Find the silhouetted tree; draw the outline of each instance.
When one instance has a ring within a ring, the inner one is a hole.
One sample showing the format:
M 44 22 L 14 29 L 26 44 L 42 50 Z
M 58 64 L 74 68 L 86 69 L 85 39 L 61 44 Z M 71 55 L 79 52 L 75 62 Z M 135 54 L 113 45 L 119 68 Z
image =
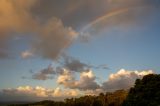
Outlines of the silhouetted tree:
M 151 75 L 144 76 L 142 80 L 138 79 L 136 80 L 135 85 L 133 88 L 131 88 L 127 97 L 123 104 L 123 106 L 160 106 L 160 75 L 150 74 Z

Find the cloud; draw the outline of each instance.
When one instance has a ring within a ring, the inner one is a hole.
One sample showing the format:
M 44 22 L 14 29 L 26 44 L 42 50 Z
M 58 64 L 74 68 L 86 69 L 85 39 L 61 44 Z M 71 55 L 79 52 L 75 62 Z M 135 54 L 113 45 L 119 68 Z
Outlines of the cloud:
M 21 57 L 25 59 L 33 56 L 33 53 L 29 51 L 25 51 L 21 53 Z
M 106 70 L 110 69 L 107 64 L 100 64 L 102 65 L 94 66 L 93 67 L 93 68 L 98 69 L 108 69 Z
M 131 71 L 122 69 L 117 72 L 118 73 L 112 74 L 110 75 L 108 80 L 103 83 L 102 85 L 102 89 L 104 89 L 106 91 L 113 91 L 121 89 L 128 89 L 134 85 L 136 79 L 140 79 L 144 76 L 148 74 L 153 74 L 153 71 L 152 70 L 136 71 Z
M 75 79 L 73 73 L 71 71 L 64 69 L 63 68 L 63 73 L 62 74 L 58 76 L 57 81 L 58 84 L 62 84 L 67 87 L 70 86 L 74 85 L 74 81 Z
M 12 88 L 4 89 L 0 90 L 0 98 L 2 101 L 6 101 L 11 100 L 9 101 L 14 101 L 19 100 L 17 101 L 36 100 L 42 100 L 46 99 L 57 100 L 62 100 L 68 97 L 74 97 L 82 95 L 97 95 L 100 93 L 104 92 L 108 92 L 117 90 L 122 89 L 128 89 L 134 85 L 136 79 L 140 79 L 144 76 L 148 74 L 153 74 L 153 71 L 151 70 L 135 71 L 126 70 L 122 69 L 117 72 L 118 73 L 110 74 L 108 80 L 103 82 L 102 85 L 99 85 L 96 81 L 96 77 L 93 73 L 92 70 L 85 71 L 80 73 L 80 75 L 79 79 L 76 79 L 73 71 L 70 71 L 66 69 L 63 69 L 60 73 L 57 79 L 57 83 L 65 87 L 64 89 L 57 87 L 54 89 L 49 89 L 42 87 L 38 86 L 34 87 L 28 86 L 21 86 L 17 88 Z M 41 72 L 43 73 L 46 74 L 52 74 L 52 71 L 45 70 Z
M 96 76 L 93 74 L 92 70 L 88 70 L 88 72 L 82 72 L 80 75 L 80 80 L 77 82 L 76 83 L 77 88 L 84 90 L 92 89 L 96 89 L 100 87 L 95 80 L 96 80 Z
M 107 65 L 105 64 L 95 66 L 93 65 L 87 64 L 83 62 L 78 59 L 74 58 L 70 56 L 63 55 L 63 57 L 62 61 L 59 61 L 59 64 L 57 66 L 53 67 L 51 64 L 47 67 L 35 73 L 33 71 L 29 73 L 32 75 L 32 79 L 39 80 L 45 80 L 52 79 L 60 75 L 63 75 L 66 74 L 64 75 L 76 73 L 80 74 L 78 73 L 88 72 L 88 70 L 93 69 L 109 69 Z M 22 53 L 22 57 L 24 58 L 28 58 L 26 57 L 30 56 L 30 52 L 26 51 L 27 52 Z M 24 76 L 21 78 L 25 79 L 28 77 Z M 33 55 L 32 53 L 31 56 Z M 75 75 L 70 75 L 73 76 Z
M 36 3 L 36 0 L 29 0 L 25 1 L 17 0 L 11 1 L 5 0 L 1 0 L 0 3 L 0 8 L 1 6 L 0 11 L 0 20 L 2 21 L 0 25 L 0 32 L 8 33 L 12 31 L 23 32 L 23 31 L 32 30 L 32 29 L 35 25 L 35 23 L 30 14 L 30 10 L 32 6 Z M 3 36 L 3 35 L 4 34 L 0 35 Z
M 7 54 L 8 53 L 2 50 L 0 50 L 0 59 L 4 59 L 9 58 L 9 55 Z
M 28 86 L 21 86 L 16 88 L 12 88 L 4 89 L 0 90 L 0 99 L 3 101 L 34 101 L 38 100 L 51 99 L 51 100 L 53 99 L 57 99 L 61 100 L 65 97 L 74 97 L 80 95 L 80 92 L 78 90 L 68 89 L 62 89 L 58 87 L 54 89 L 49 89 L 39 86 L 34 87 Z
M 118 72 L 114 74 L 110 74 L 108 80 L 103 82 L 102 85 L 98 84 L 96 81 L 96 77 L 93 73 L 92 70 L 88 70 L 80 73 L 80 77 L 79 80 L 75 79 L 74 73 L 71 72 L 71 71 L 64 69 L 64 73 L 58 76 L 57 81 L 58 84 L 62 85 L 67 88 L 76 89 L 78 89 L 82 91 L 85 91 L 86 94 L 92 94 L 94 95 L 100 93 L 97 91 L 103 91 L 101 92 L 109 91 L 113 91 L 121 89 L 128 89 L 134 85 L 136 79 L 140 79 L 144 76 L 148 74 L 153 74 L 153 72 L 152 70 L 136 71 L 131 71 L 122 69 L 118 71 Z
M 86 71 L 88 71 L 84 69 L 87 67 L 84 67 L 88 65 L 84 63 L 82 63 L 78 60 L 74 60 L 72 61 L 71 59 L 71 62 L 63 62 L 65 63 L 61 66 L 62 65 L 55 67 L 54 67 L 50 64 L 48 67 L 41 70 L 35 73 L 33 71 L 31 72 L 32 78 L 32 79 L 39 80 L 45 80 L 52 79 L 60 75 L 64 77 L 66 75 L 68 76 L 70 73 L 71 75 L 75 72 L 79 72 L 78 73 Z M 24 76 L 22 78 L 24 79 L 28 77 Z
M 75 31 L 70 27 L 65 27 L 60 19 L 58 19 L 54 17 L 52 17 L 45 25 L 41 27 L 39 35 L 34 41 L 35 42 L 33 46 L 33 51 L 34 53 L 39 55 L 44 58 L 54 60 L 58 58 L 64 51 L 65 49 L 69 47 L 74 39 L 75 38 L 77 37 L 78 33 Z
M 64 58 L 62 59 L 64 59 L 62 63 L 62 67 L 63 67 L 71 71 L 80 72 L 85 71 L 87 69 L 91 68 L 92 66 L 83 62 L 82 62 L 78 59 L 68 56 L 64 56 Z
M 82 27 L 81 31 L 81 35 L 80 38 L 85 41 L 86 40 L 82 38 L 88 38 L 87 41 L 88 41 L 90 37 L 93 37 L 93 35 L 100 35 L 100 33 L 106 31 L 106 30 L 109 31 L 114 28 L 117 28 L 119 30 L 126 30 L 126 28 L 141 27 L 141 25 L 144 25 L 151 19 L 149 18 L 158 16 L 156 12 L 160 10 L 159 5 L 160 2 L 156 0 L 118 0 L 104 0 L 107 2 L 106 7 L 108 7 L 105 12 L 102 13 L 102 14 L 95 18 L 83 27 Z
M 57 81 L 57 83 L 66 87 L 67 88 L 75 89 L 84 90 L 92 90 L 96 89 L 100 87 L 95 80 L 96 80 L 96 78 L 91 70 L 88 70 L 80 73 L 80 79 L 78 80 L 75 79 L 74 74 L 69 71 L 65 69 L 64 68 L 64 72 L 63 74 L 58 76 Z
M 1 101 L 32 101 L 41 100 L 45 98 L 49 97 L 50 94 L 54 92 L 54 90 L 43 88 L 45 87 L 35 86 L 37 87 L 25 86 L 22 86 L 15 88 L 1 89 L 0 92 L 0 97 Z
M 33 75 L 32 74 L 32 79 L 39 80 L 44 80 L 51 79 L 54 77 L 52 75 L 58 74 L 57 73 L 56 71 L 50 64 L 47 68 L 43 69 L 37 73 L 32 73 Z
M 65 97 L 69 96 L 74 97 L 79 95 L 79 92 L 80 91 L 71 89 L 67 90 L 62 90 L 62 89 L 58 87 L 54 90 L 54 94 L 53 92 L 52 96 L 61 97 Z
M 29 13 L 30 13 L 30 11 L 31 7 L 35 4 L 36 0 L 29 0 L 25 1 L 17 0 L 12 1 L 6 0 L 1 0 L 0 3 L 0 18 L 1 22 L 0 27 L 0 46 L 0 54 L 2 58 L 5 57 L 9 57 L 5 55 L 9 55 L 8 52 L 8 39 L 9 39 L 15 34 L 10 34 L 13 32 L 22 32 L 33 31 L 33 30 L 36 25 L 36 23 L 32 18 Z
M 103 89 L 99 88 L 100 89 L 91 90 L 87 90 L 83 93 L 86 95 L 99 95 L 101 93 L 105 93 L 105 91 Z
M 7 42 L 13 35 L 17 36 L 16 35 L 12 33 L 19 33 L 26 34 L 28 37 L 29 35 L 25 33 L 31 33 L 32 39 L 31 45 L 32 45 L 31 51 L 32 53 L 44 58 L 53 60 L 58 58 L 64 50 L 65 49 L 70 46 L 70 45 L 75 37 L 76 37 L 78 33 L 70 27 L 68 27 L 64 26 L 62 21 L 56 17 L 52 16 L 48 19 L 44 19 L 43 22 L 33 13 L 34 8 L 37 4 L 40 1 L 36 0 L 29 0 L 25 1 L 17 0 L 12 1 L 6 0 L 1 0 L 0 3 L 0 20 L 2 21 L 0 25 L 0 41 L 3 41 L 2 48 L 0 45 L 0 51 L 1 57 L 5 57 L 6 56 L 4 51 L 6 51 L 7 47 L 7 46 L 11 46 Z M 29 55 L 31 55 L 25 52 L 23 54 L 24 57 Z
M 137 23 L 134 21 L 140 18 L 144 20 L 145 15 L 143 14 L 149 13 L 153 13 L 154 10 L 159 10 L 158 6 L 156 6 L 160 3 L 156 0 L 133 0 L 135 1 L 129 0 L 104 0 L 100 1 L 94 0 L 83 0 L 79 1 L 71 0 L 66 1 L 38 0 L 29 0 L 25 1 L 17 0 L 12 1 L 10 0 L 0 0 L 0 18 L 1 22 L 0 27 L 0 57 L 4 58 L 8 57 L 10 49 L 6 48 L 11 46 L 9 43 L 12 37 L 17 36 L 17 34 L 12 33 L 21 33 L 20 35 L 32 36 L 31 45 L 31 50 L 32 54 L 37 55 L 43 58 L 48 59 L 55 60 L 59 58 L 63 53 L 72 43 L 77 36 L 82 32 L 80 31 L 79 33 L 73 29 L 80 29 L 85 26 L 88 26 L 85 24 L 91 25 L 94 30 L 93 32 L 98 32 L 107 26 L 117 25 L 116 26 L 120 24 L 124 26 L 129 23 Z M 121 11 L 116 14 L 111 14 L 116 11 Z M 127 12 L 120 12 L 123 10 L 127 10 Z M 60 4 L 62 7 L 64 8 L 60 8 Z M 112 18 L 108 18 L 109 15 Z M 81 37 L 86 39 L 87 37 Z M 128 10 L 129 7 L 129 12 Z
M 63 54 L 63 58 L 62 62 L 59 63 L 61 63 L 61 67 L 67 69 L 71 71 L 78 72 L 83 72 L 88 70 L 89 69 L 109 69 L 109 68 L 106 64 L 96 65 L 98 66 L 92 65 L 88 63 L 83 62 L 76 58 L 70 56 L 64 55 Z
M 95 67 L 91 66 L 87 65 L 89 64 L 84 63 L 77 59 L 69 57 L 68 56 L 66 60 L 66 58 L 61 62 L 60 63 L 58 66 L 53 67 L 51 64 L 47 67 L 39 71 L 38 70 L 35 74 L 33 71 L 29 73 L 32 75 L 32 79 L 39 80 L 45 80 L 52 79 L 60 75 L 72 74 L 76 72 L 77 73 L 85 72 L 89 70 L 86 70 L 90 68 L 88 67 L 93 68 Z M 30 54 L 31 53 L 25 52 L 22 54 L 23 58 L 27 58 Z M 25 79 L 28 77 L 24 76 L 21 78 Z M 98 68 L 100 67 L 96 67 L 94 68 Z

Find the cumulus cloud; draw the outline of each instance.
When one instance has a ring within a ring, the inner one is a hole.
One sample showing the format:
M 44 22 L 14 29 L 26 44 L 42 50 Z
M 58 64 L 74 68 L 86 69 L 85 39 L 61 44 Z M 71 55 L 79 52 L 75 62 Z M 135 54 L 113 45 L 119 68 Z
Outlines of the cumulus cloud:
M 96 80 L 96 76 L 93 74 L 92 70 L 88 70 L 88 72 L 82 72 L 80 75 L 80 80 L 76 82 L 77 89 L 78 88 L 83 90 L 92 89 L 96 89 L 100 87 L 95 80 Z
M 61 88 L 57 87 L 54 91 L 52 95 L 52 96 L 61 97 L 65 97 L 69 96 L 74 97 L 79 95 L 79 91 L 77 90 L 70 89 L 66 90 L 62 90 Z
M 139 79 L 144 78 L 142 77 L 148 74 L 153 74 L 153 71 L 152 70 L 136 71 L 131 71 L 122 69 L 117 72 L 118 73 L 112 74 L 110 75 L 108 80 L 102 84 L 102 89 L 104 89 L 106 91 L 112 91 L 120 89 L 128 89 L 134 85 L 136 79 Z
M 32 75 L 32 79 L 39 80 L 45 80 L 52 79 L 60 75 L 66 75 L 71 74 L 70 77 L 72 77 L 75 75 L 72 73 L 82 74 L 84 72 L 88 72 L 89 69 L 109 69 L 107 65 L 105 64 L 95 66 L 93 65 L 87 64 L 83 62 L 78 59 L 64 55 L 63 54 L 63 59 L 60 63 L 60 60 L 58 66 L 53 67 L 51 64 L 47 67 L 39 71 L 38 70 L 35 74 L 33 71 L 29 73 L 33 74 Z M 22 54 L 23 56 L 23 58 L 27 58 L 29 56 L 34 54 L 29 54 L 31 53 L 27 51 Z M 22 78 L 24 79 L 28 77 L 23 76 Z
M 143 76 L 150 74 L 153 74 L 153 71 L 151 70 L 133 71 L 127 70 L 122 69 L 118 71 L 118 72 L 114 74 L 110 74 L 108 80 L 103 82 L 102 85 L 98 84 L 96 81 L 96 77 L 93 73 L 92 70 L 88 70 L 80 73 L 80 77 L 79 80 L 76 79 L 74 75 L 74 73 L 70 73 L 72 72 L 65 69 L 64 68 L 64 73 L 58 76 L 57 81 L 58 84 L 62 85 L 67 88 L 76 89 L 78 89 L 85 92 L 87 94 L 95 95 L 101 92 L 109 91 L 113 91 L 121 89 L 128 89 L 134 85 L 136 79 L 140 79 L 144 77 Z
M 37 100 L 52 99 L 57 100 L 57 99 L 61 100 L 67 97 L 74 97 L 82 95 L 97 95 L 100 93 L 108 91 L 107 92 L 118 90 L 121 89 L 128 89 L 134 85 L 136 79 L 140 79 L 144 76 L 149 74 L 153 74 L 153 71 L 151 70 L 133 71 L 121 69 L 117 73 L 111 74 L 109 76 L 108 80 L 102 83 L 102 85 L 99 85 L 96 81 L 96 77 L 93 73 L 92 70 L 85 71 L 80 73 L 80 78 L 78 79 L 76 79 L 73 71 L 70 71 L 66 69 L 63 69 L 59 75 L 57 79 L 57 83 L 64 86 L 65 88 L 63 89 L 59 87 L 57 87 L 54 89 L 49 89 L 42 87 L 38 86 L 34 87 L 28 86 L 21 86 L 17 88 L 11 88 L 0 90 L 0 99 L 3 100 Z M 44 70 L 43 69 L 42 73 L 47 74 L 52 74 L 52 71 Z
M 41 70 L 35 73 L 33 72 L 34 71 L 30 72 L 32 76 L 32 79 L 39 80 L 45 80 L 52 79 L 60 75 L 61 76 L 63 77 L 61 78 L 66 77 L 67 77 L 66 79 L 70 77 L 72 77 L 73 79 L 74 74 L 72 73 L 79 72 L 77 73 L 81 72 L 88 71 L 83 69 L 85 67 L 81 66 L 80 66 L 82 64 L 83 66 L 83 63 L 79 63 L 78 63 L 79 61 L 76 63 L 69 63 L 65 65 L 54 67 L 50 64 L 48 67 Z M 26 77 L 24 76 L 23 78 L 25 79 Z M 80 65 L 78 66 L 78 64 L 80 64 Z M 75 65 L 77 66 L 74 66 Z M 72 70 L 73 69 L 75 70 Z M 80 69 L 82 70 L 79 70 Z
M 96 80 L 96 78 L 92 71 L 93 70 L 88 70 L 80 73 L 80 79 L 78 80 L 76 80 L 73 74 L 74 73 L 72 73 L 69 71 L 65 69 L 64 68 L 64 72 L 63 74 L 58 76 L 57 80 L 57 84 L 58 83 L 68 88 L 83 90 L 92 90 L 96 89 L 100 87 L 95 80 Z
M 72 72 L 66 69 L 63 69 L 63 73 L 60 75 L 59 75 L 57 79 L 57 83 L 62 84 L 67 87 L 67 86 L 71 86 L 74 85 L 74 80 L 75 80 L 74 76 Z
M 29 73 L 32 75 L 32 79 L 39 80 L 45 80 L 52 79 L 60 75 L 64 75 L 62 76 L 72 74 L 71 76 L 74 76 L 73 73 L 79 73 L 88 71 L 87 68 L 88 70 L 90 66 L 89 65 L 84 63 L 77 59 L 68 58 L 68 59 L 63 61 L 63 63 L 62 63 L 58 66 L 53 67 L 51 64 L 47 67 L 39 71 L 35 72 L 33 72 L 33 71 Z M 28 57 L 28 53 L 25 52 L 23 55 L 23 59 L 24 58 Z M 27 78 L 28 77 L 24 76 L 23 79 Z
M 8 100 L 13 101 L 22 101 L 20 100 L 28 101 L 49 99 L 54 99 L 58 98 L 59 99 L 63 99 L 65 97 L 74 97 L 80 95 L 80 92 L 78 90 L 68 89 L 62 89 L 58 87 L 54 89 L 49 89 L 39 86 L 34 87 L 28 86 L 21 86 L 16 88 L 12 88 L 4 89 L 0 90 L 0 96 L 1 100 L 8 101 Z

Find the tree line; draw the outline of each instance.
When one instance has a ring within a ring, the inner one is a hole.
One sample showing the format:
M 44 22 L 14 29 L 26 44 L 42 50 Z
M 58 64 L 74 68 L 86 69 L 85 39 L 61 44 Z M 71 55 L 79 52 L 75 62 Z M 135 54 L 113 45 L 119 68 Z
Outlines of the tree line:
M 88 95 L 77 98 L 71 98 L 66 99 L 63 101 L 51 101 L 47 100 L 39 102 L 28 104 L 18 105 L 14 104 L 9 106 L 160 106 L 160 75 L 152 74 L 142 77 L 144 78 L 142 79 L 137 79 L 135 82 L 135 83 L 134 87 L 130 88 L 131 89 L 127 91 L 125 90 L 118 90 L 114 92 L 101 93 L 97 96 L 92 96 Z

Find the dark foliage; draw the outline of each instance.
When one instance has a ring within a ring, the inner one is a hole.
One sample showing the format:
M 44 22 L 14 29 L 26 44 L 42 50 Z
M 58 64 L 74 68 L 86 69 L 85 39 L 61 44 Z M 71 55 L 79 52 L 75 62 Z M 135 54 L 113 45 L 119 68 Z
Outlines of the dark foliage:
M 123 106 L 160 106 L 160 75 L 157 75 L 152 74 L 145 76 L 142 80 L 138 79 L 136 80 L 135 85 L 134 87 L 130 89 L 129 93 L 124 103 L 123 102 Z

